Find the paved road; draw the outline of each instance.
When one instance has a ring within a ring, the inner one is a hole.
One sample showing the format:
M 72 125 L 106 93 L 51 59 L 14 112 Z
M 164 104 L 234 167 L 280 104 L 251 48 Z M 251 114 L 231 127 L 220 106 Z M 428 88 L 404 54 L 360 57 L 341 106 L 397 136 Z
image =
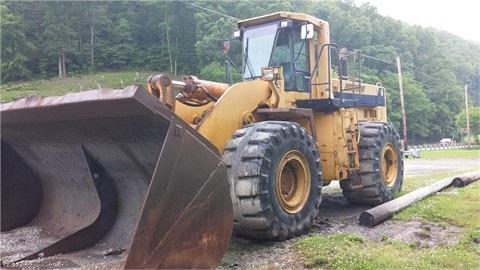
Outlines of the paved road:
M 480 159 L 435 159 L 409 158 L 404 160 L 404 176 L 406 177 L 414 175 L 425 175 L 439 172 L 454 171 L 473 171 L 480 170 Z

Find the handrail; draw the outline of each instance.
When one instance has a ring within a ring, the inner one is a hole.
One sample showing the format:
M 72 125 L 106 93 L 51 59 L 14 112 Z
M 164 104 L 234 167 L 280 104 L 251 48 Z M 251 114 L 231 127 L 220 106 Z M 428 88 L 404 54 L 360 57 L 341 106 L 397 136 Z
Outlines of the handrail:
M 328 98 L 331 98 L 331 91 L 330 87 L 331 83 L 331 61 L 330 50 L 328 50 L 328 67 L 327 71 L 328 75 L 328 80 L 325 82 L 316 83 L 312 83 L 310 79 L 310 86 L 315 85 L 323 85 L 327 84 L 329 85 L 328 90 L 329 94 Z M 325 47 L 329 47 L 327 48 L 333 47 L 337 49 L 338 51 L 338 45 L 334 43 L 327 43 L 323 44 L 320 50 L 320 52 L 316 58 L 314 67 L 312 71 L 312 77 L 318 69 L 318 64 L 321 57 L 323 53 Z M 310 91 L 310 99 L 312 99 L 312 91 Z M 318 75 L 314 77 L 318 78 Z

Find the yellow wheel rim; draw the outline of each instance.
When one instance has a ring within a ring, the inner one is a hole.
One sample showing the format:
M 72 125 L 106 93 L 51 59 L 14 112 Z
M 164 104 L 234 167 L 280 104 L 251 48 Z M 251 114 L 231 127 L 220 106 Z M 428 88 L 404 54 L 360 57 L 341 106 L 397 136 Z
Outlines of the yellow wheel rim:
M 295 214 L 301 211 L 305 205 L 308 199 L 311 182 L 310 169 L 307 161 L 303 154 L 295 150 L 293 150 L 286 153 L 282 158 L 277 169 L 275 181 L 276 193 L 279 202 L 283 210 L 291 214 Z
M 398 162 L 397 153 L 393 144 L 389 143 L 384 147 L 381 157 L 381 171 L 382 179 L 386 186 L 390 187 L 393 186 L 396 180 L 397 176 L 398 166 Z

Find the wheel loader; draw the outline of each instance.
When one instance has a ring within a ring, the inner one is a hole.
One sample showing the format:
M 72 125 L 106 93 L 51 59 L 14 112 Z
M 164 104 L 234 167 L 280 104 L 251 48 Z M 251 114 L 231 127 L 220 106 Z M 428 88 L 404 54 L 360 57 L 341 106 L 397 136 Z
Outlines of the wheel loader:
M 146 87 L 134 85 L 121 90 L 101 89 L 69 94 L 62 97 L 27 97 L 1 106 L 1 223 L 2 237 L 10 247 L 2 252 L 2 265 L 9 266 L 52 268 L 59 265 L 67 267 L 144 268 L 213 268 L 220 262 L 233 232 L 251 238 L 280 241 L 303 234 L 312 226 L 320 208 L 322 187 L 338 180 L 348 202 L 377 205 L 390 200 L 401 190 L 403 179 L 403 162 L 398 132 L 387 120 L 385 89 L 380 85 L 364 84 L 360 77 L 361 53 L 340 48 L 330 42 L 329 23 L 301 13 L 278 12 L 240 21 L 236 38 L 242 42 L 242 82 L 232 85 L 202 80 L 190 75 L 176 81 L 164 74 L 150 76 Z M 352 58 L 356 75 L 348 75 L 348 68 Z

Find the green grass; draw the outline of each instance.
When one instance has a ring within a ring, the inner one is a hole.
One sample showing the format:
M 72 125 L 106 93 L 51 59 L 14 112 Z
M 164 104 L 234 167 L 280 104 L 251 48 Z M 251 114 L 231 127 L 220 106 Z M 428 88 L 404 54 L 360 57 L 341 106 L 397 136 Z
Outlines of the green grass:
M 469 229 L 480 228 L 480 183 L 477 181 L 463 188 L 450 187 L 436 194 L 418 202 L 395 215 L 394 219 L 401 220 L 408 220 L 414 218 L 422 218 L 429 221 L 444 224 L 449 224 Z
M 420 153 L 421 159 L 427 159 L 448 158 L 480 158 L 480 149 L 467 149 L 463 148 L 461 149 L 453 149 L 431 150 L 422 150 Z M 413 159 L 416 160 L 420 160 L 418 159 Z
M 157 74 L 157 72 L 143 71 L 138 71 L 138 76 L 136 71 L 130 71 L 126 72 L 107 72 L 89 75 L 79 75 L 60 79 L 56 78 L 48 80 L 40 80 L 24 82 L 8 83 L 0 86 L 0 102 L 9 102 L 22 97 L 30 95 L 53 96 L 63 95 L 69 92 L 78 92 L 92 89 L 103 88 L 109 88 L 120 89 L 124 87 L 135 83 L 145 85 L 149 76 L 153 74 Z
M 305 266 L 309 268 L 318 269 L 356 269 L 360 270 L 369 269 L 480 269 L 480 249 L 477 242 L 480 238 L 480 229 L 471 231 L 462 238 L 463 239 L 453 246 L 438 246 L 433 249 L 422 248 L 415 244 L 403 242 L 386 240 L 379 242 L 375 242 L 368 240 L 356 234 L 337 234 L 326 236 L 318 234 L 300 239 L 293 245 L 306 257 Z
M 401 196 L 414 190 L 428 185 L 445 178 L 460 175 L 463 173 L 469 172 L 479 169 L 477 168 L 473 168 L 469 170 L 450 171 L 450 172 L 433 173 L 428 175 L 422 175 L 407 177 L 405 177 L 403 184 L 402 190 L 398 196 Z

